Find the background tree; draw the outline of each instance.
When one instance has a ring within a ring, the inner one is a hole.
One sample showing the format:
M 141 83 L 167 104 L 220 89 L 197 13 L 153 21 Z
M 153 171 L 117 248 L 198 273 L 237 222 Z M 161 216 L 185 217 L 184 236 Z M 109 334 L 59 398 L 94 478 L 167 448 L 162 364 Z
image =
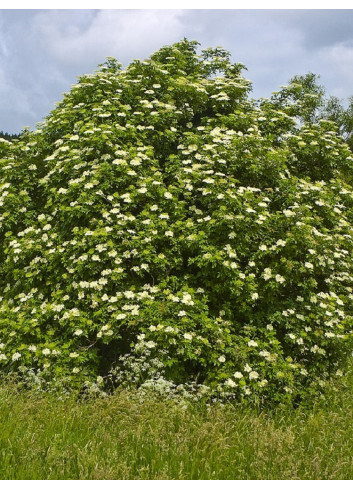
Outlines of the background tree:
M 20 137 L 20 134 L 10 134 L 6 132 L 0 131 L 0 138 L 7 140 L 18 139 L 16 138 Z
M 323 108 L 320 114 L 323 118 L 328 119 L 334 121 L 338 128 L 338 132 L 343 139 L 348 145 L 353 152 L 353 95 L 348 100 L 348 106 L 345 107 L 343 101 L 336 97 L 332 96 L 327 99 Z
M 326 119 L 335 123 L 337 132 L 353 151 L 353 96 L 348 99 L 348 104 L 345 104 L 343 100 L 333 96 L 326 97 L 326 91 L 323 85 L 319 83 L 320 76 L 313 73 L 309 73 L 305 75 L 297 75 L 291 78 L 288 85 L 273 93 L 270 100 L 273 105 L 286 111 L 286 113 L 296 118 L 299 124 L 309 124 L 318 123 L 320 119 Z
M 323 86 L 318 83 L 319 76 L 311 72 L 305 75 L 297 75 L 291 78 L 288 85 L 283 87 L 278 91 L 272 93 L 271 102 L 276 106 L 290 115 L 296 118 L 301 124 L 310 123 L 314 123 L 318 121 L 318 115 L 325 104 L 324 98 L 325 90 Z

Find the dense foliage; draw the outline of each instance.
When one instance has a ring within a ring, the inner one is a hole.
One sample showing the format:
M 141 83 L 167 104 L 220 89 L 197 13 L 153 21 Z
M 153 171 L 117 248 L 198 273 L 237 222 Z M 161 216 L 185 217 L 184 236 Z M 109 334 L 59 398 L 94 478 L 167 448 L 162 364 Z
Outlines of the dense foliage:
M 75 386 L 90 385 L 141 385 L 160 389 L 190 391 L 224 397 L 274 400 L 297 399 L 305 392 L 316 392 L 327 378 L 338 373 L 352 347 L 351 339 L 353 306 L 352 153 L 336 132 L 336 126 L 330 121 L 299 123 L 300 118 L 317 95 L 303 85 L 292 84 L 259 103 L 249 98 L 251 83 L 240 75 L 244 66 L 231 63 L 229 54 L 221 48 L 207 49 L 197 56 L 197 42 L 183 41 L 158 51 L 145 61 L 135 61 L 125 70 L 111 58 L 92 75 L 84 75 L 35 132 L 25 132 L 17 142 L 0 141 L 0 296 L 0 359 L 3 371 L 18 371 L 37 382 L 62 383 Z

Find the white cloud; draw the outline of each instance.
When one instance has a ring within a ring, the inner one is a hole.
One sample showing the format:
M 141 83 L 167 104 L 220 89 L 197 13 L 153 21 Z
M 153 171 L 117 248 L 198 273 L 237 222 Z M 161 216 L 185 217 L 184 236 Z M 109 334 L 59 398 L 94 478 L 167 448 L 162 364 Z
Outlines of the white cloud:
M 62 66 L 75 66 L 79 75 L 80 68 L 89 65 L 95 66 L 109 56 L 113 56 L 126 63 L 136 57 L 145 57 L 162 45 L 174 42 L 180 39 L 183 33 L 183 26 L 180 20 L 182 12 L 178 10 L 103 10 L 99 11 L 75 11 L 71 14 L 67 11 L 48 11 L 42 12 L 35 17 L 32 29 L 40 36 L 41 44 L 54 61 Z

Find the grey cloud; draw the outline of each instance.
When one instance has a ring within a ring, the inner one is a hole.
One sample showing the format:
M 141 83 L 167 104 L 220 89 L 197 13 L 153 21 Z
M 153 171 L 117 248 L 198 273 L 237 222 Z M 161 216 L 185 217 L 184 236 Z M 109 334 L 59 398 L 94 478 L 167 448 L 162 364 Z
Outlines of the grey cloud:
M 352 43 L 353 35 L 353 10 L 277 10 L 273 11 L 273 18 L 284 25 L 299 30 L 302 34 L 304 44 L 307 49 L 314 49 L 324 48 L 335 44 Z
M 54 10 L 30 11 L 0 11 L 0 59 L 3 75 L 0 79 L 0 129 L 10 132 L 17 132 L 27 125 L 32 126 L 50 111 L 54 106 L 54 102 L 62 97 L 62 93 L 68 90 L 80 74 L 92 72 L 108 56 L 115 56 L 126 65 L 133 58 L 146 57 L 163 44 L 175 42 L 183 36 L 183 27 L 179 19 L 181 11 L 163 10 L 156 11 L 144 10 L 100 10 Z
M 163 45 L 173 43 L 185 37 L 198 40 L 202 48 L 220 45 L 232 52 L 232 60 L 244 63 L 249 70 L 244 75 L 253 81 L 254 97 L 267 96 L 294 75 L 312 71 L 322 75 L 322 82 L 327 88 L 327 92 L 342 97 L 353 95 L 353 29 L 353 11 L 253 10 L 118 10 L 0 10 L 0 131 L 17 132 L 27 125 L 33 126 L 53 109 L 55 101 L 60 100 L 63 92 L 67 92 L 80 74 L 93 72 L 109 55 L 115 57 L 125 65 L 135 58 L 145 58 Z

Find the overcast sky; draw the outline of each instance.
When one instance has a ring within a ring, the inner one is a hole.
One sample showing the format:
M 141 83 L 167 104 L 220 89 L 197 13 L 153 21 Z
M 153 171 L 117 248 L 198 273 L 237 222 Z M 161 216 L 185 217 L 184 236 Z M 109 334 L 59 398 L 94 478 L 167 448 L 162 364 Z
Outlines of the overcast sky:
M 353 10 L 116 10 L 0 10 L 0 130 L 16 133 L 26 126 L 34 128 L 36 123 L 43 119 L 82 73 L 92 73 L 107 56 L 113 56 L 125 65 L 134 59 L 147 57 L 163 45 L 179 41 L 184 37 L 201 42 L 201 47 L 221 46 L 231 51 L 233 61 L 243 62 L 249 70 L 244 75 L 253 81 L 253 97 L 267 96 L 297 74 L 304 74 L 310 71 L 321 75 L 321 82 L 326 88 L 328 94 L 346 98 L 353 94 Z

